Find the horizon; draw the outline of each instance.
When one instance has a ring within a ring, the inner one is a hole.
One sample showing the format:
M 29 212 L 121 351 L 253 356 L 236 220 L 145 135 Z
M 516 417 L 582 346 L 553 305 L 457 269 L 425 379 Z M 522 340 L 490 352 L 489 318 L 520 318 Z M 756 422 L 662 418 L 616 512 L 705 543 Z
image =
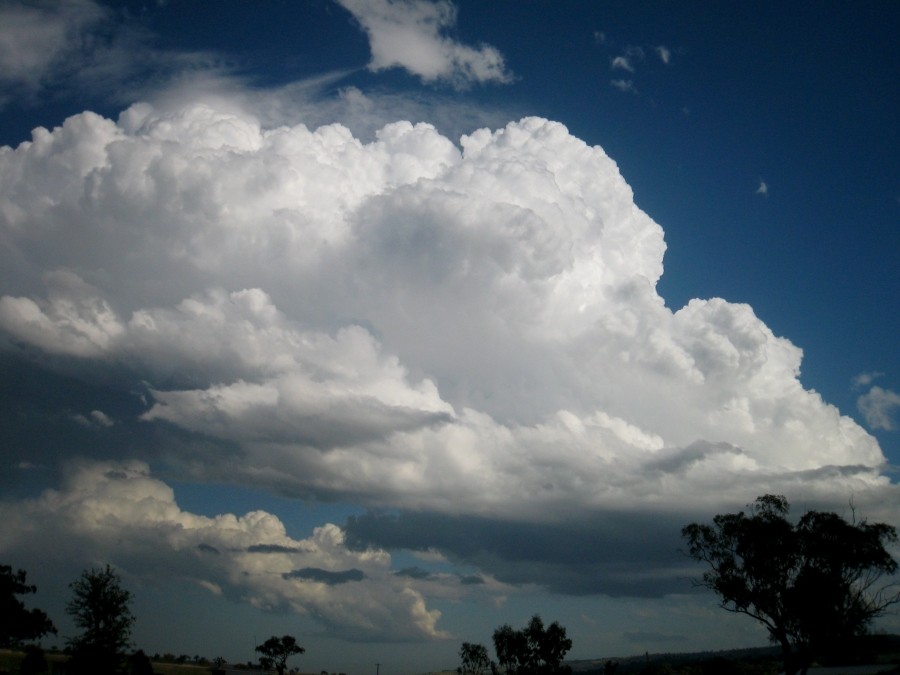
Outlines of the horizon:
M 291 633 L 308 651 L 296 660 L 313 671 L 356 673 L 382 662 L 384 675 L 410 675 L 431 660 L 453 663 L 462 641 L 486 644 L 499 624 L 523 625 L 534 613 L 568 628 L 574 661 L 599 653 L 720 650 L 764 644 L 765 630 L 690 585 L 699 568 L 682 554 L 681 526 L 743 508 L 761 494 L 784 494 L 794 515 L 820 508 L 900 526 L 900 352 L 900 154 L 896 41 L 900 5 L 802 2 L 657 4 L 369 0 L 169 2 L 71 0 L 0 3 L 0 443 L 0 562 L 24 569 L 39 591 L 25 599 L 71 633 L 63 608 L 70 584 L 82 569 L 110 563 L 135 595 L 135 643 L 147 653 L 186 653 L 246 663 L 257 639 Z M 900 634 L 900 617 L 889 615 L 875 628 Z

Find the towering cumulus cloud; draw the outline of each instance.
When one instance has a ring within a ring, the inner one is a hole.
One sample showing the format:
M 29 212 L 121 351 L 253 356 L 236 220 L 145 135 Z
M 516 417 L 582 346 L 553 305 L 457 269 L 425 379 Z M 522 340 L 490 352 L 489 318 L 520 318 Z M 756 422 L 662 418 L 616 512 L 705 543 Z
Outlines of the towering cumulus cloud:
M 563 523 L 582 538 L 594 523 L 610 541 L 629 539 L 628 527 L 610 528 L 604 514 L 613 512 L 652 522 L 655 513 L 745 503 L 766 490 L 841 499 L 893 489 L 879 472 L 884 459 L 875 439 L 798 381 L 802 351 L 770 330 L 747 305 L 698 299 L 673 312 L 657 293 L 665 248 L 662 229 L 638 208 L 615 164 L 599 147 L 589 147 L 557 123 L 533 117 L 463 137 L 458 146 L 428 125 L 397 122 L 381 129 L 372 143 L 362 143 L 341 126 L 262 129 L 253 118 L 199 104 L 165 112 L 139 103 L 113 121 L 85 112 L 52 131 L 37 129 L 30 142 L 0 150 L 0 321 L 5 353 L 141 394 L 135 427 L 174 429 L 202 442 L 146 444 L 146 460 L 179 467 L 187 478 L 246 484 L 287 494 L 393 509 L 392 528 L 379 515 L 352 520 L 349 533 L 330 525 L 306 541 L 289 540 L 273 521 L 251 514 L 228 525 L 183 512 L 145 466 L 82 468 L 65 489 L 28 503 L 31 523 L 63 510 L 82 524 L 67 530 L 97 542 L 119 527 L 122 537 L 203 560 L 209 585 L 245 587 L 265 606 L 270 596 L 358 632 L 379 623 L 364 613 L 344 616 L 306 587 L 325 588 L 360 608 L 385 603 L 404 636 L 441 636 L 417 575 L 388 575 L 389 555 L 367 546 L 430 548 L 475 562 L 502 581 L 538 581 L 565 591 L 628 591 L 630 581 L 609 571 L 624 561 L 610 559 L 606 577 L 579 561 L 544 558 L 530 577 L 512 552 L 463 541 L 465 524 L 480 523 L 480 534 L 508 524 L 527 540 Z M 375 600 L 346 589 L 387 578 L 405 591 Z M 262 559 L 278 562 L 277 590 L 252 572 Z M 126 480 L 155 504 L 152 513 L 123 506 L 137 493 L 118 484 Z M 115 519 L 86 512 L 90 492 L 101 493 Z M 596 580 L 556 573 L 571 563 Z M 620 554 L 645 560 L 634 541 Z M 669 571 L 650 569 L 642 577 L 664 579 Z M 103 406 L 87 401 L 83 417 Z M 0 548 L 19 546 L 9 533 Z M 95 433 L 115 433 L 112 421 Z

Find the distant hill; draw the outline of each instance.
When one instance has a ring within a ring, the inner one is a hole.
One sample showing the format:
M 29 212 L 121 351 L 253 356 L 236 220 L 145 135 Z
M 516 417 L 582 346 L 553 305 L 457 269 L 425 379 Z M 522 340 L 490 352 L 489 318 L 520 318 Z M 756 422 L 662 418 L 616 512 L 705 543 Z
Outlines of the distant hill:
M 671 653 L 650 653 L 625 657 L 612 656 L 595 659 L 566 661 L 576 675 L 603 675 L 605 665 L 609 660 L 618 663 L 616 675 L 635 673 L 645 670 L 649 672 L 665 672 L 662 666 L 667 665 L 675 668 L 693 666 L 695 672 L 725 674 L 730 672 L 739 673 L 777 673 L 780 669 L 780 648 L 773 646 L 735 649 L 714 651 Z M 900 635 L 870 635 L 862 639 L 855 658 L 847 660 L 854 663 L 871 663 L 884 664 L 887 670 L 891 664 L 900 665 Z

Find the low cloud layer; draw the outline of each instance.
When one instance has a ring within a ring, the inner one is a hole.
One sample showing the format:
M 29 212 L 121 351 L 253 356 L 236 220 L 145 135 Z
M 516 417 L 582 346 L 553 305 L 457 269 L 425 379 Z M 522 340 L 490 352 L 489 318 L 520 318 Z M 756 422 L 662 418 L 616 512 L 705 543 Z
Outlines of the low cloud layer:
M 345 546 L 343 530 L 330 523 L 316 529 L 308 539 L 290 539 L 280 519 L 259 510 L 240 516 L 224 514 L 211 518 L 180 510 L 169 487 L 150 476 L 146 464 L 134 463 L 94 463 L 75 467 L 60 490 L 46 492 L 38 499 L 12 504 L 0 504 L 0 515 L 5 523 L 2 548 L 33 559 L 63 559 L 70 555 L 81 559 L 112 560 L 136 576 L 189 580 L 216 594 L 225 594 L 269 611 L 286 609 L 315 618 L 339 636 L 360 639 L 440 639 L 448 636 L 436 626 L 441 612 L 427 609 L 422 591 L 437 585 L 446 586 L 445 595 L 461 595 L 461 583 L 416 580 L 391 574 L 391 556 L 380 550 L 351 551 Z
M 885 460 L 875 439 L 799 381 L 802 350 L 770 330 L 747 305 L 699 298 L 674 311 L 657 292 L 666 247 L 661 227 L 640 210 L 613 160 L 556 123 L 534 117 L 465 136 L 457 144 L 426 124 L 390 123 L 365 144 L 340 125 L 265 127 L 237 107 L 197 102 L 178 106 L 134 105 L 115 121 L 85 112 L 15 148 L 0 148 L 0 339 L 5 358 L 61 374 L 75 382 L 66 420 L 98 437 L 141 433 L 140 454 L 177 470 L 184 479 L 251 485 L 286 495 L 341 501 L 387 510 L 293 541 L 270 514 L 205 519 L 179 510 L 169 490 L 141 465 L 84 464 L 62 489 L 25 503 L 4 505 L 11 526 L 0 538 L 2 552 L 36 545 L 25 533 L 63 516 L 53 536 L 100 544 L 117 533 L 142 556 L 165 550 L 172 560 L 203 564 L 205 583 L 242 594 L 260 607 L 283 603 L 352 634 L 372 634 L 375 625 L 396 625 L 396 638 L 443 636 L 426 597 L 450 592 L 418 574 L 391 574 L 387 548 L 438 551 L 508 584 L 536 583 L 563 592 L 658 596 L 671 591 L 679 574 L 670 539 L 686 518 L 745 503 L 765 492 L 782 492 L 815 503 L 844 503 L 851 496 L 873 519 L 896 488 L 880 473 Z M 105 452 L 62 444 L 55 459 L 109 459 Z M 131 407 L 113 410 L 97 391 L 125 392 Z M 31 458 L 25 445 L 11 448 L 11 465 Z

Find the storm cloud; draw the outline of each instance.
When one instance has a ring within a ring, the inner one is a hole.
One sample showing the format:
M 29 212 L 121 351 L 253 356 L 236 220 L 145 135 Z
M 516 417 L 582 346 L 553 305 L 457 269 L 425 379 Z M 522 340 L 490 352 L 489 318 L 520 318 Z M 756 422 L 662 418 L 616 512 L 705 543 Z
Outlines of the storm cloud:
M 391 550 L 430 551 L 481 571 L 478 591 L 502 595 L 516 585 L 535 584 L 563 593 L 657 596 L 671 592 L 687 573 L 677 553 L 677 530 L 686 518 L 750 501 L 763 492 L 790 492 L 816 504 L 853 496 L 874 518 L 896 489 L 881 472 L 885 461 L 875 438 L 799 381 L 802 350 L 767 327 L 750 306 L 719 298 L 695 299 L 674 311 L 657 292 L 666 246 L 662 228 L 639 208 L 613 160 L 553 121 L 531 117 L 449 140 L 427 124 L 391 123 L 365 143 L 341 125 L 266 127 L 236 108 L 202 101 L 171 108 L 136 103 L 115 121 L 87 111 L 0 153 L 0 339 L 4 359 L 37 379 L 3 393 L 49 466 L 77 459 L 79 468 L 60 489 L 4 503 L 0 551 L 32 550 L 37 532 L 127 560 L 163 560 L 212 589 L 244 595 L 259 607 L 288 607 L 352 634 L 404 640 L 446 638 L 427 600 L 465 592 L 469 577 L 391 573 Z M 167 485 L 149 470 L 150 459 L 190 480 L 248 485 L 288 496 L 355 503 L 373 510 L 296 542 L 271 513 L 202 517 L 181 510 Z M 60 415 L 42 425 L 42 403 L 53 382 L 62 382 Z M 33 460 L 31 446 L 11 444 L 12 464 Z

